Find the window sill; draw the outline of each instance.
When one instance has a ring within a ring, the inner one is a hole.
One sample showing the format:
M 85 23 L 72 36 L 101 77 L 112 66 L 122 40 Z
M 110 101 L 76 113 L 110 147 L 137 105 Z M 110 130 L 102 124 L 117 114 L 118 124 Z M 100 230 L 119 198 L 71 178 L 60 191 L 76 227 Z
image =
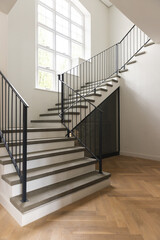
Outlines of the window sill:
M 33 89 L 36 90 L 43 91 L 53 93 L 58 93 L 58 91 L 46 89 L 43 89 L 36 87 Z M 60 93 L 60 92 L 59 91 L 59 93 Z

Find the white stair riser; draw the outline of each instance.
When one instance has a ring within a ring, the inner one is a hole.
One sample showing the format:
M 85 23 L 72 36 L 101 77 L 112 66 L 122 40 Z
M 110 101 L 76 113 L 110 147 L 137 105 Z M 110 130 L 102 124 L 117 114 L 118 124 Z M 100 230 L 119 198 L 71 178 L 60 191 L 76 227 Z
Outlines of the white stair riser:
M 62 123 L 53 123 L 55 122 L 51 123 L 45 123 L 47 122 L 43 123 L 30 123 L 30 127 L 43 127 L 41 128 L 48 127 L 54 127 L 57 128 L 55 127 L 59 128 L 64 127 Z
M 57 120 L 60 118 L 57 116 L 41 116 L 40 115 L 39 120 Z M 72 118 L 71 114 L 70 116 L 69 114 L 69 120 L 73 119 Z M 67 119 L 68 121 L 68 116 Z
M 82 175 L 86 173 L 86 174 L 90 172 L 95 171 L 95 164 L 94 164 L 92 165 L 91 165 L 68 171 L 45 177 L 27 182 L 27 192 L 29 192 L 47 186 L 66 180 Z M 21 194 L 22 192 L 22 186 L 23 185 L 19 184 L 12 186 L 10 186 L 9 184 L 2 180 L 4 183 L 4 185 L 9 185 L 8 189 L 8 191 L 5 190 L 7 189 L 5 186 L 4 190 L 4 194 L 7 196 L 5 197 L 13 197 Z
M 48 138 L 61 137 L 65 137 L 67 132 L 65 131 L 53 131 L 49 132 L 28 132 L 27 135 L 28 140 L 33 139 Z M 16 137 L 16 133 L 13 133 L 13 140 L 16 140 L 16 138 L 18 139 L 23 139 L 23 134 L 21 134 L 21 138 L 20 137 L 18 132 Z M 3 136 L 6 137 L 7 142 L 8 140 L 8 133 L 6 136 L 5 135 Z M 9 134 L 9 139 L 11 139 L 11 134 Z
M 60 155 L 58 156 L 46 157 L 34 160 L 31 160 L 27 162 L 27 169 L 31 169 L 39 167 L 41 167 L 53 164 L 65 162 L 76 159 L 79 159 L 84 157 L 84 151 L 79 152 Z M 3 165 L 1 165 L 2 171 L 1 169 L 2 174 L 6 174 L 10 173 L 15 172 L 15 169 L 12 163 L 11 164 Z
M 65 141 L 59 142 L 45 143 L 35 144 L 27 145 L 27 152 L 29 153 L 38 151 L 47 150 L 51 150 L 63 148 L 72 147 L 74 146 L 74 140 L 72 141 Z M 0 156 L 7 156 L 7 151 L 5 147 L 4 147 L 0 149 L 1 153 L 0 152 Z M 15 154 L 15 151 L 16 147 L 14 145 L 13 150 Z M 21 153 L 23 150 L 23 146 L 21 146 Z M 20 148 L 18 147 L 16 148 L 18 149 Z

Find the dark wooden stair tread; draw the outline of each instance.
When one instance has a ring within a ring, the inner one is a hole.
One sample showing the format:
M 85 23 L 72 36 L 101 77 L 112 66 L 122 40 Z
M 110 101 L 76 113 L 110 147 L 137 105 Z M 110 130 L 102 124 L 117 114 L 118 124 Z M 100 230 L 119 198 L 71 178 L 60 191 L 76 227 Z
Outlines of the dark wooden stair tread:
M 28 201 L 24 203 L 21 202 L 21 195 L 14 197 L 10 199 L 11 203 L 22 213 L 24 213 L 30 210 L 43 205 L 60 198 L 76 192 L 85 188 L 101 182 L 109 178 L 110 174 L 109 173 L 99 174 L 97 171 L 90 173 L 77 177 L 49 186 L 30 192 L 27 195 Z
M 83 147 L 66 147 L 68 148 L 63 148 L 52 150 L 45 150 L 36 152 L 28 153 L 27 156 L 27 161 L 37 160 L 39 159 L 48 158 L 56 156 L 60 156 L 60 155 L 76 153 L 81 152 L 83 151 L 84 153 L 85 148 Z M 0 157 L 0 164 L 5 165 L 11 164 L 11 160 L 8 155 L 6 156 Z M 18 155 L 18 157 L 20 156 L 20 159 L 15 160 L 18 162 L 19 162 L 23 159 L 22 157 L 22 153 L 21 155 Z M 14 155 L 13 155 L 14 157 L 16 156 Z
M 59 163 L 45 166 L 32 169 L 28 170 L 27 173 L 27 181 L 31 181 L 37 179 L 41 179 L 39 178 L 45 177 L 63 172 L 68 171 L 79 168 L 94 164 L 97 162 L 96 159 L 84 158 L 80 159 L 76 159 L 62 163 Z M 18 175 L 16 174 L 18 173 L 10 173 L 12 174 L 8 174 L 2 175 L 2 179 L 12 186 L 18 184 L 20 184 L 20 180 Z

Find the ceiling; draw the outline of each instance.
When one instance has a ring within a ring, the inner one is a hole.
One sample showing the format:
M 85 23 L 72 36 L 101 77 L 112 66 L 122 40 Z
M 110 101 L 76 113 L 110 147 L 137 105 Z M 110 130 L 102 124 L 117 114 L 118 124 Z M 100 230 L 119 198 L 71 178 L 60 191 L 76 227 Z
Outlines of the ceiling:
M 150 37 L 154 41 L 158 43 L 159 41 L 160 43 L 160 0 L 111 0 L 112 3 L 122 12 L 135 24 Z
M 18 0 L 0 0 L 0 11 L 6 14 L 10 13 L 9 12 L 12 8 L 16 2 Z

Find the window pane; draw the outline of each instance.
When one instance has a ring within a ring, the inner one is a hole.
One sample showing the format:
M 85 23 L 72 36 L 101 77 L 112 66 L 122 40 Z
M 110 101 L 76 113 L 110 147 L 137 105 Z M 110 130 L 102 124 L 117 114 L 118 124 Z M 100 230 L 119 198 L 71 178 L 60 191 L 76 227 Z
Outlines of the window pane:
M 56 11 L 67 17 L 69 16 L 69 5 L 67 1 L 63 0 L 56 0 Z
M 63 73 L 69 69 L 70 67 L 70 60 L 69 59 L 59 55 L 57 55 L 56 59 L 57 69 L 57 73 Z
M 84 58 L 83 54 L 83 50 L 82 46 L 78 45 L 79 44 L 72 43 L 72 58 Z
M 44 68 L 53 69 L 53 53 L 46 51 L 42 49 L 39 49 L 38 52 L 38 64 L 39 66 Z
M 51 73 L 39 70 L 38 73 L 38 87 L 42 88 L 43 89 L 47 89 L 52 90 L 53 88 L 53 79 L 54 81 L 53 76 L 53 74 Z
M 71 7 L 71 20 L 78 24 L 82 26 L 83 24 L 83 17 L 75 8 Z
M 58 16 L 56 16 L 56 30 L 61 33 L 68 36 L 69 34 L 69 22 L 66 20 Z
M 53 33 L 43 28 L 39 27 L 38 28 L 38 44 L 39 44 L 46 47 L 53 49 L 54 49 L 53 42 Z
M 56 38 L 56 49 L 57 51 L 62 53 L 65 54 L 69 55 L 69 41 L 66 39 L 62 37 L 57 35 Z
M 83 41 L 83 33 L 82 29 L 81 29 L 78 27 L 72 24 L 71 29 L 71 37 L 75 40 L 82 43 Z
M 40 1 L 51 8 L 53 8 L 53 0 L 40 0 Z
M 39 22 L 51 28 L 55 27 L 53 25 L 53 13 L 45 8 L 39 5 L 38 8 L 38 22 Z

